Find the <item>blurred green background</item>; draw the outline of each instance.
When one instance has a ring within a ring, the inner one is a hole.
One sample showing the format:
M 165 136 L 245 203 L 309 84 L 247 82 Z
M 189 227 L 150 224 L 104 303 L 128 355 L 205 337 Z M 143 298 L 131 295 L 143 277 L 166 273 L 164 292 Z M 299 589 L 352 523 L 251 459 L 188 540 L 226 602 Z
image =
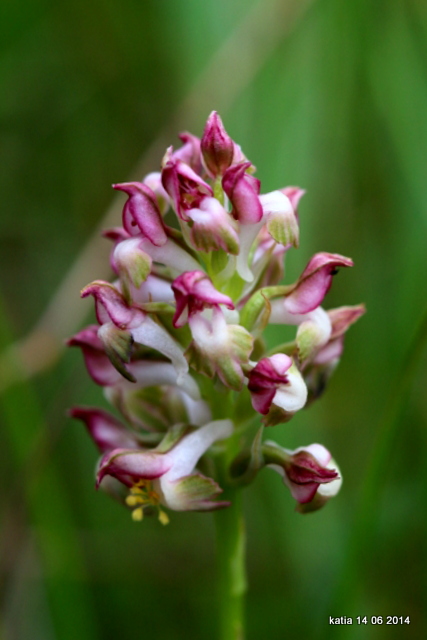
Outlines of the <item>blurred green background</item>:
M 365 302 L 369 312 L 348 333 L 344 357 L 323 399 L 269 436 L 290 447 L 321 441 L 332 451 L 342 470 L 345 482 L 339 496 L 318 513 L 300 517 L 277 475 L 266 470 L 244 494 L 248 526 L 248 639 L 320 638 L 427 638 L 426 566 L 427 403 L 425 366 L 427 193 L 427 4 L 421 0 L 217 0 L 73 1 L 4 0 L 0 8 L 1 216 L 0 220 L 1 458 L 0 634 L 9 640 L 215 639 L 216 627 L 214 531 L 211 515 L 172 514 L 170 526 L 162 528 L 154 518 L 135 525 L 126 511 L 92 488 L 96 451 L 80 424 L 67 419 L 65 409 L 75 404 L 101 404 L 102 393 L 85 373 L 80 352 L 63 350 L 62 341 L 91 317 L 91 305 L 79 299 L 79 287 L 96 278 L 106 277 L 107 241 L 93 241 L 107 209 L 119 224 L 122 200 L 114 205 L 110 185 L 158 168 L 165 146 L 178 143 L 176 133 L 186 129 L 199 135 L 210 110 L 218 109 L 228 131 L 258 168 L 264 192 L 293 183 L 308 189 L 300 207 L 301 248 L 287 255 L 287 281 L 295 279 L 315 251 L 337 252 L 354 258 L 355 269 L 340 272 L 324 307 Z M 410 616 L 410 625 L 328 626 L 328 616 Z M 31 340 L 8 347 L 31 334 Z

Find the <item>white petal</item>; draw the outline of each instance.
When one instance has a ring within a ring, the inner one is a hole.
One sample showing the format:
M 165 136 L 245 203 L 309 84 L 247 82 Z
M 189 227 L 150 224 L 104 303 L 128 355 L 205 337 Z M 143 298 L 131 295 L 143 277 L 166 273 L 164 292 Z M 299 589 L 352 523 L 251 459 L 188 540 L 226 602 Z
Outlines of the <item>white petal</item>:
M 150 317 L 146 316 L 143 322 L 138 326 L 130 330 L 135 341 L 139 343 L 155 349 L 170 359 L 176 370 L 177 374 L 177 384 L 180 384 L 184 376 L 188 371 L 188 364 L 183 354 L 183 349 L 170 335 L 164 328 L 152 320 Z
M 154 245 L 146 238 L 141 238 L 141 248 L 152 257 L 153 260 L 175 269 L 179 272 L 199 270 L 201 265 L 188 253 L 169 238 L 167 240 L 165 244 L 160 247 Z
M 233 431 L 233 424 L 231 420 L 218 420 L 209 423 L 186 436 L 167 454 L 172 460 L 172 466 L 162 479 L 162 486 L 164 481 L 170 482 L 191 474 L 200 458 L 209 448 L 216 441 L 229 437 Z
M 272 403 L 288 412 L 295 412 L 304 407 L 307 399 L 307 388 L 303 379 L 298 369 L 293 365 L 286 373 L 289 381 L 288 384 L 281 385 L 277 390 Z

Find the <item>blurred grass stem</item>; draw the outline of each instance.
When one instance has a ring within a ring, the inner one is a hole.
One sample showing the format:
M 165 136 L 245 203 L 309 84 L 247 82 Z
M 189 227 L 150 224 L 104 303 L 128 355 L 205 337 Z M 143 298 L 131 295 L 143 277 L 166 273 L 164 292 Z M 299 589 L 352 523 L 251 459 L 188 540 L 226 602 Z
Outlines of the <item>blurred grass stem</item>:
M 371 554 L 376 545 L 372 544 L 380 501 L 390 463 L 393 458 L 393 449 L 399 436 L 399 427 L 403 426 L 402 415 L 427 344 L 427 307 L 405 354 L 402 366 L 398 368 L 397 376 L 378 428 L 376 440 L 373 446 L 370 460 L 361 491 L 359 503 L 355 515 L 351 534 L 348 540 L 344 563 L 328 610 L 335 616 L 335 611 L 348 611 L 349 603 L 356 611 L 358 604 L 356 591 L 361 584 L 360 574 L 372 559 Z M 339 637 L 345 636 L 343 631 Z

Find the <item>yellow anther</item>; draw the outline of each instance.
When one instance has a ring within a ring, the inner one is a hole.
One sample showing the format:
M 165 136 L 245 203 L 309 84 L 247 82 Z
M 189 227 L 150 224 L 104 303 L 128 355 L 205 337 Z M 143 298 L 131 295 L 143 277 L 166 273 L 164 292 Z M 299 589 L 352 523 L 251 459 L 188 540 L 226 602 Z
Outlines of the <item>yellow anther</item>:
M 159 509 L 158 519 L 162 525 L 166 525 L 169 524 L 169 520 L 170 522 L 168 515 L 163 510 Z
M 144 503 L 144 500 L 139 496 L 134 495 L 130 495 L 128 496 L 127 496 L 125 501 L 128 506 L 133 507 Z
M 143 492 L 140 488 L 136 487 L 132 487 L 131 489 L 130 487 L 130 493 L 133 494 L 137 495 L 138 494 L 142 494 Z
M 132 515 L 132 519 L 135 521 L 142 521 L 143 517 L 143 511 L 142 507 L 140 507 L 138 508 L 133 510 Z
M 135 507 L 132 513 L 133 520 L 140 521 L 143 519 L 143 506 L 153 506 L 158 507 L 160 500 L 158 494 L 152 490 L 152 485 L 150 480 L 140 480 L 130 488 L 130 494 L 125 499 L 125 503 L 130 507 Z M 162 524 L 169 524 L 169 518 L 166 513 L 165 513 L 159 509 L 159 519 Z

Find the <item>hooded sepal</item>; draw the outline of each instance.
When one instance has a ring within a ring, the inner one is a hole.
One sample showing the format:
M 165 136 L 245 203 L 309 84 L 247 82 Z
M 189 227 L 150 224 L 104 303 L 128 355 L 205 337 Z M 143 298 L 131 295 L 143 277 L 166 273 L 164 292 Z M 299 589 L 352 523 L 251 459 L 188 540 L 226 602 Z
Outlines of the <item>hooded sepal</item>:
M 327 312 L 331 325 L 331 334 L 329 340 L 320 351 L 317 352 L 314 359 L 314 363 L 320 365 L 334 363 L 338 361 L 342 353 L 344 344 L 344 335 L 352 324 L 354 324 L 366 311 L 365 305 L 361 304 L 353 306 L 345 306 L 330 310 Z
M 123 296 L 114 285 L 104 281 L 100 280 L 91 283 L 82 289 L 81 294 L 82 299 L 92 294 L 95 300 L 95 306 L 96 316 L 100 325 L 112 321 L 119 329 L 126 329 L 132 324 L 141 320 L 144 315 L 143 312 L 128 304 Z
M 202 172 L 202 160 L 200 144 L 200 138 L 188 132 L 183 132 L 178 135 L 183 144 L 180 148 L 170 153 L 169 158 L 182 161 L 191 167 L 192 170 L 199 174 Z
M 163 222 L 157 201 L 156 195 L 146 184 L 137 182 L 128 182 L 130 183 L 113 184 L 114 189 L 123 191 L 129 196 L 123 210 L 123 226 L 128 233 L 133 236 L 140 234 L 147 238 L 156 246 L 161 246 L 166 242 L 167 238 Z
M 321 396 L 325 390 L 330 378 L 337 367 L 344 348 L 344 336 L 349 327 L 361 317 L 365 312 L 365 307 L 362 303 L 361 305 L 340 307 L 335 309 L 329 310 L 327 314 L 331 324 L 331 334 L 329 340 L 320 349 L 316 349 L 312 358 L 307 360 L 303 365 L 304 377 L 308 390 L 308 405 Z
M 321 304 L 332 283 L 332 279 L 339 267 L 349 267 L 353 266 L 353 261 L 349 258 L 336 254 L 322 252 L 314 255 L 310 260 L 293 289 L 286 299 L 286 307 L 289 312 L 295 314 L 305 314 L 313 310 Z
M 222 180 L 222 184 L 225 192 L 229 198 L 233 208 L 232 214 L 240 223 L 247 224 L 254 224 L 261 221 L 263 214 L 262 206 L 259 197 L 260 181 L 256 178 L 246 172 L 252 166 L 250 162 L 241 162 L 243 163 L 233 165 L 227 170 Z

